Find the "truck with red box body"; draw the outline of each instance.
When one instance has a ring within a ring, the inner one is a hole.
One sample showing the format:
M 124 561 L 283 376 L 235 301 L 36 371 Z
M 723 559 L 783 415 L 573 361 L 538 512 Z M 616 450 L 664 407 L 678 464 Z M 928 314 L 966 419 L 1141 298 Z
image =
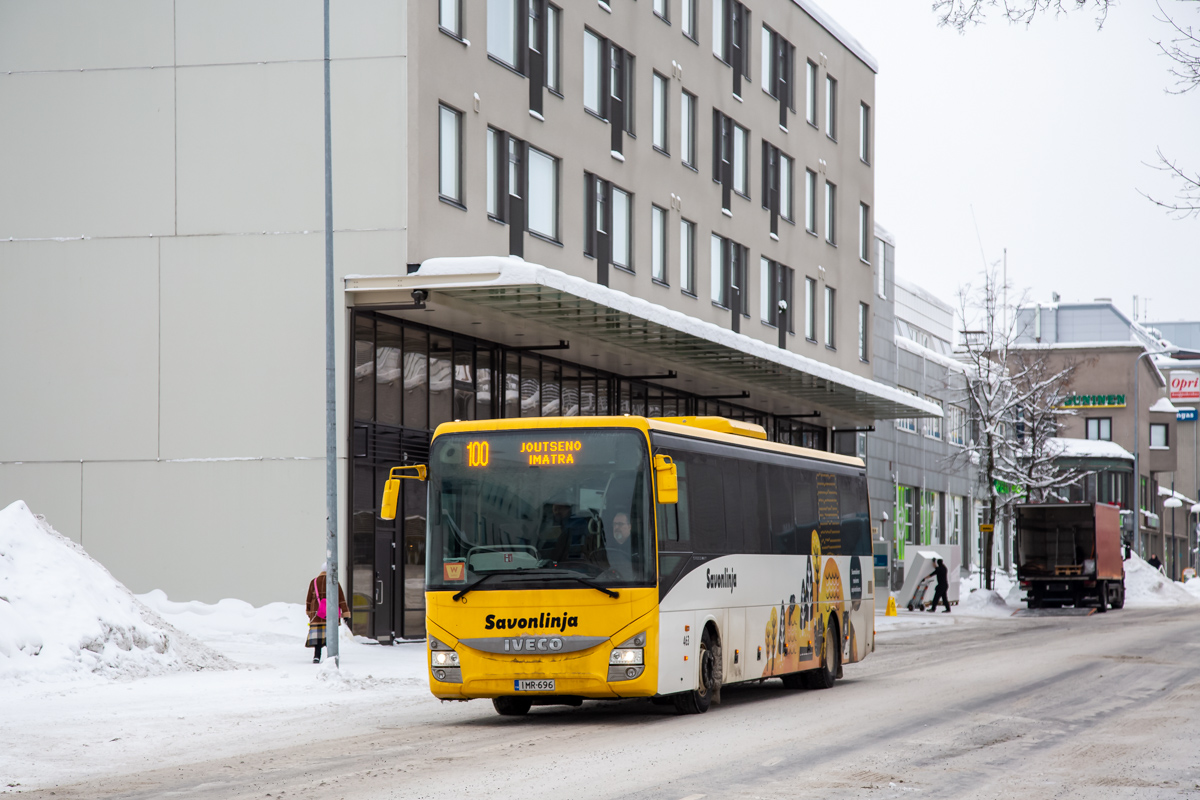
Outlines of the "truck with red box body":
M 1014 554 L 1020 586 L 1026 590 L 1028 608 L 1045 608 L 1071 605 L 1077 607 L 1095 606 L 1099 612 L 1123 607 L 1125 598 L 1120 509 L 1116 506 L 1100 503 L 1046 503 L 1017 505 L 1015 514 L 1016 532 L 1014 543 Z

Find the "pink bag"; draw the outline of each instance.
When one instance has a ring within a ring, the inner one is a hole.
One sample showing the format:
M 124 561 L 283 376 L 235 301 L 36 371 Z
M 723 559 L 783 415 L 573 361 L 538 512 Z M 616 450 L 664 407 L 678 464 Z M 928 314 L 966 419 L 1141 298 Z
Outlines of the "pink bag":
M 314 593 L 318 599 L 317 617 L 322 620 L 327 619 L 327 598 L 321 595 L 318 588 L 316 579 L 314 579 L 313 587 L 314 589 Z

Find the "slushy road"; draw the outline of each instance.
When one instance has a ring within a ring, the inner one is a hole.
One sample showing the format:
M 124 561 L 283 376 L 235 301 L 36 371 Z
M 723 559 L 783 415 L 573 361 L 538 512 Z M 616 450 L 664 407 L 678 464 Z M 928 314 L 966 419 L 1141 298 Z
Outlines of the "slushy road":
M 500 718 L 487 701 L 423 706 L 366 735 L 238 756 L 171 767 L 30 793 L 21 797 L 122 798 L 490 798 L 652 798 L 659 800 L 738 798 L 1200 798 L 1200 612 L 1174 609 L 1124 610 L 1084 617 L 978 619 L 927 631 L 881 632 L 878 651 L 861 664 L 846 666 L 844 679 L 829 691 L 788 691 L 777 681 L 724 689 L 722 703 L 701 716 L 677 716 L 673 709 L 639 701 L 536 708 L 525 718 Z M 319 728 L 322 711 L 314 707 L 311 725 Z

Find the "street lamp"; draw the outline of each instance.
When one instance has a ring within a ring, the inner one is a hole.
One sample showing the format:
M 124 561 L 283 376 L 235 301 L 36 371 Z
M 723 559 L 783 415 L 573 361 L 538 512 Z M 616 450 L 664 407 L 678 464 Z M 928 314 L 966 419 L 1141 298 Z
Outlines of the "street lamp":
M 1140 408 L 1139 391 L 1140 383 L 1138 369 L 1141 359 L 1150 356 L 1171 354 L 1179 350 L 1173 346 L 1162 350 L 1152 351 L 1147 350 L 1140 354 L 1135 361 L 1134 376 L 1134 406 L 1135 410 L 1134 419 L 1135 432 L 1134 445 L 1134 484 L 1133 488 L 1135 513 L 1134 524 L 1134 550 L 1142 557 L 1140 536 L 1141 518 L 1140 445 Z

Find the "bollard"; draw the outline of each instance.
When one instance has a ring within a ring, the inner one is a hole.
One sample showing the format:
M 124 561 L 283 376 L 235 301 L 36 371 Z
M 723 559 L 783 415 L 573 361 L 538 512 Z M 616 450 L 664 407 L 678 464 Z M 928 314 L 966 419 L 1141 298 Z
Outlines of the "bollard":
M 894 595 L 889 595 L 885 615 L 892 617 L 898 616 L 896 604 Z

